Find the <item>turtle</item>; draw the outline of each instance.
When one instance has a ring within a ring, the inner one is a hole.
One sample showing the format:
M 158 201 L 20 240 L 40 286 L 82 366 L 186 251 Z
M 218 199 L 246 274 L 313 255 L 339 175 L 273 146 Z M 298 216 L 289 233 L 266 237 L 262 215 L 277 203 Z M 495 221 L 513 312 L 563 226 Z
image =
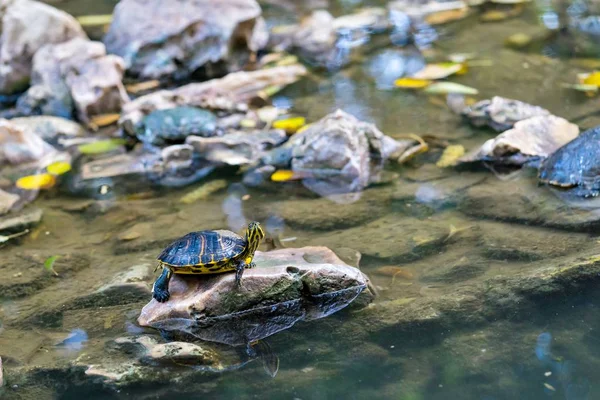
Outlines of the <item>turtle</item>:
M 576 196 L 585 198 L 596 197 L 600 194 L 600 125 L 587 130 L 571 141 L 561 147 L 543 161 L 538 174 L 539 182 L 567 190 Z
M 207 137 L 218 135 L 217 122 L 217 117 L 211 112 L 207 110 L 188 106 L 180 106 L 175 108 L 156 110 L 147 115 L 139 122 L 135 128 L 135 132 L 137 137 L 141 142 L 159 146 L 171 143 L 179 143 L 184 141 L 187 136 L 192 135 Z
M 162 272 L 155 282 L 152 290 L 153 298 L 160 302 L 167 302 L 170 296 L 168 289 L 169 282 L 173 273 L 180 274 L 213 274 L 236 271 L 235 280 L 237 288 L 241 287 L 241 278 L 245 268 L 252 268 L 256 265 L 253 261 L 255 252 L 265 235 L 260 223 L 253 221 L 248 226 L 244 238 L 228 230 L 208 230 L 192 232 L 177 239 L 163 250 L 158 257 L 159 264 L 157 268 L 162 267 Z

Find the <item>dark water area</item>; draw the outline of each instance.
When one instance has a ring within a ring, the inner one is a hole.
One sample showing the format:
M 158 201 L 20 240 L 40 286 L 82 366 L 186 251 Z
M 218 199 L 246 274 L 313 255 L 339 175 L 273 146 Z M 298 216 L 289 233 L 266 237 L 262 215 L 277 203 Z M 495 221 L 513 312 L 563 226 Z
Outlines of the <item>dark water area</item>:
M 442 169 L 434 165 L 444 149 L 434 146 L 405 165 L 388 165 L 389 183 L 370 186 L 352 202 L 337 203 L 310 192 L 296 182 L 287 182 L 267 191 L 240 186 L 240 176 L 225 172 L 194 185 L 225 178 L 227 187 L 189 205 L 179 200 L 194 187 L 147 192 L 134 196 L 116 186 L 111 194 L 95 201 L 58 192 L 43 193 L 34 203 L 45 215 L 35 234 L 3 245 L 0 287 L 0 347 L 6 383 L 0 398 L 15 399 L 265 399 L 314 400 L 336 399 L 461 400 L 547 399 L 600 400 L 600 212 L 593 200 L 575 203 L 538 182 L 534 171 L 525 170 L 506 176 L 486 168 Z M 138 365 L 112 344 L 118 338 L 142 334 L 161 339 L 155 331 L 137 326 L 137 316 L 150 298 L 122 292 L 109 299 L 96 295 L 119 274 L 128 273 L 132 283 L 152 284 L 157 253 L 174 238 L 199 229 L 230 229 L 236 231 L 256 219 L 285 247 L 328 246 L 349 264 L 358 250 L 361 255 L 359 266 L 379 293 L 374 302 L 363 309 L 350 307 L 323 319 L 299 323 L 266 339 L 279 360 L 279 373 L 273 378 L 266 374 L 261 360 L 249 358 L 237 349 L 216 346 L 223 358 L 219 371 L 188 365 Z M 273 103 L 313 122 L 339 108 L 373 124 L 393 139 L 415 134 L 471 149 L 496 135 L 494 131 L 472 127 L 447 108 L 446 98 L 393 88 L 394 79 L 427 63 L 423 55 L 440 61 L 455 53 L 474 53 L 478 62 L 452 81 L 479 89 L 478 100 L 500 95 L 538 105 L 586 129 L 600 124 L 597 99 L 563 86 L 600 64 L 600 46 L 596 49 L 589 34 L 555 38 L 527 52 L 506 48 L 504 39 L 517 32 L 533 36 L 548 29 L 556 18 L 578 12 L 584 3 L 591 15 L 596 3 L 526 2 L 520 15 L 497 22 L 481 23 L 478 13 L 454 22 L 430 27 L 439 38 L 429 46 L 398 46 L 376 37 L 342 70 L 315 71 L 274 96 Z M 262 2 L 268 26 L 294 22 L 302 12 L 320 7 L 319 2 Z M 111 13 L 116 1 L 49 1 L 74 16 Z M 334 16 L 346 15 L 363 6 L 386 6 L 384 1 L 339 0 L 324 4 Z M 41 263 L 56 253 L 58 277 L 49 276 Z M 108 374 L 127 376 L 119 386 L 103 383 L 99 377 Z M 92 366 L 99 374 L 85 374 Z

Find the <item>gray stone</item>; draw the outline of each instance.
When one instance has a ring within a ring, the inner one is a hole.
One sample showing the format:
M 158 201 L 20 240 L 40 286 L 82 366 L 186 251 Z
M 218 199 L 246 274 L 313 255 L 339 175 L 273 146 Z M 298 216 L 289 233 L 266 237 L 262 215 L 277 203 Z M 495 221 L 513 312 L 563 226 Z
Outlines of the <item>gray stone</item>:
M 38 208 L 27 208 L 19 212 L 0 217 L 0 233 L 4 234 L 7 233 L 15 233 L 23 231 L 36 225 L 41 221 L 43 214 L 42 210 Z
M 324 247 L 305 247 L 305 248 L 277 250 L 265 253 L 257 252 L 254 261 L 258 266 L 245 271 L 242 280 L 242 288 L 238 290 L 233 289 L 235 274 L 220 274 L 206 278 L 202 277 L 174 275 L 170 283 L 171 298 L 167 303 L 159 303 L 154 299 L 144 307 L 138 320 L 139 325 L 170 331 L 187 333 L 204 340 L 213 341 L 233 345 L 243 345 L 266 337 L 290 327 L 299 321 L 323 318 L 344 308 L 360 295 L 373 297 L 367 289 L 368 280 L 359 270 L 345 264 L 330 250 Z
M 85 33 L 75 19 L 68 14 L 43 3 L 29 0 L 11 0 L 3 2 L 0 12 L 1 23 L 0 46 L 2 53 L 0 57 L 0 63 L 3 67 L 0 73 L 0 93 L 13 93 L 26 88 L 29 82 L 34 54 L 43 46 L 50 43 L 60 43 L 76 37 L 85 38 Z
M 159 0 L 144 1 L 140 0 L 126 0 L 119 2 L 114 11 L 114 16 L 108 32 L 104 39 L 109 52 L 123 57 L 128 70 L 142 78 L 149 79 L 171 76 L 185 78 L 201 67 L 206 67 L 206 71 L 210 74 L 210 66 L 222 61 L 226 63 L 228 72 L 238 69 L 243 65 L 236 65 L 237 59 L 248 57 L 249 53 L 256 52 L 266 46 L 268 35 L 265 24 L 261 17 L 261 8 L 255 0 L 195 0 L 186 2 L 166 3 Z
M 5 214 L 9 212 L 17 202 L 19 200 L 19 196 L 18 195 L 6 192 L 5 191 L 0 189 L 0 216 Z
M 475 126 L 479 127 L 488 126 L 497 131 L 502 132 L 512 128 L 516 122 L 537 116 L 547 116 L 551 115 L 549 111 L 538 106 L 536 106 L 516 100 L 503 98 L 495 95 L 491 100 L 483 100 L 471 106 L 467 107 L 462 111 L 462 115 Z
M 86 132 L 84 128 L 79 124 L 64 118 L 52 116 L 29 116 L 31 117 L 13 118 L 10 120 L 11 124 L 24 131 L 31 131 L 48 143 L 55 145 L 63 145 L 65 139 L 73 139 L 79 137 L 84 136 Z
M 54 148 L 34 133 L 20 128 L 9 121 L 4 119 L 0 119 L 0 165 L 7 162 L 14 165 L 27 163 L 31 163 L 39 161 L 43 158 L 56 152 Z

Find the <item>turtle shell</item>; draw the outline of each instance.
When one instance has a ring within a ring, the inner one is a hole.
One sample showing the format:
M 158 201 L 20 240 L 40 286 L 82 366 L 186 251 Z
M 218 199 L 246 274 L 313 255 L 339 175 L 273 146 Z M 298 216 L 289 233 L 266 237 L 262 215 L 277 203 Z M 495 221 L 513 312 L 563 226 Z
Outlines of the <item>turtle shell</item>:
M 239 256 L 244 250 L 246 246 L 246 241 L 238 235 L 230 231 L 224 230 L 212 230 L 210 231 L 199 231 L 186 234 L 172 243 L 162 251 L 158 257 L 159 261 L 174 267 L 195 266 L 201 266 L 221 263 L 232 259 Z

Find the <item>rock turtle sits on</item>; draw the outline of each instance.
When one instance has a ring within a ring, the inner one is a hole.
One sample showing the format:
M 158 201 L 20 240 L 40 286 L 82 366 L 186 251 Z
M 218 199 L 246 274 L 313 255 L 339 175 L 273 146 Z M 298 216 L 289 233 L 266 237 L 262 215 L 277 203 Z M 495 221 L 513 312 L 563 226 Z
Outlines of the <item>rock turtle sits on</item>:
M 176 240 L 162 251 L 158 257 L 159 263 L 158 267 L 162 267 L 162 272 L 155 282 L 153 288 L 153 298 L 160 302 L 166 302 L 170 296 L 168 289 L 170 279 L 173 273 L 180 274 L 216 274 L 236 270 L 236 285 L 241 286 L 241 278 L 245 268 L 251 268 L 255 266 L 253 259 L 256 251 L 265 234 L 262 228 L 258 222 L 251 222 L 248 227 L 244 238 L 228 230 L 211 230 L 192 232 Z

